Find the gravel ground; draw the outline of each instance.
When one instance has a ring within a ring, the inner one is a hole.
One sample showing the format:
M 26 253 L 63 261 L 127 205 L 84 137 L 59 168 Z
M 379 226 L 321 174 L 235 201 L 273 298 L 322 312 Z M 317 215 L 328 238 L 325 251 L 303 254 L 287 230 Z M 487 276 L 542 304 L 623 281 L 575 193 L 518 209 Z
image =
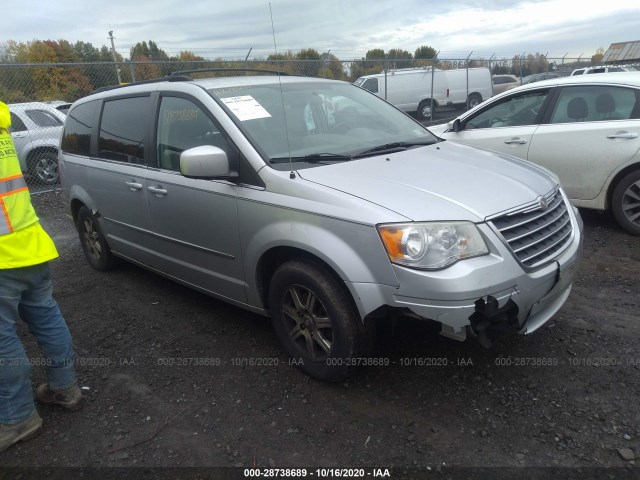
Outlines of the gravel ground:
M 64 215 L 60 192 L 34 195 L 36 210 L 59 248 L 60 258 L 52 263 L 55 294 L 74 336 L 80 381 L 89 400 L 83 410 L 73 413 L 40 407 L 45 426 L 42 435 L 0 454 L 0 478 L 37 472 L 23 467 L 45 467 L 47 479 L 67 470 L 54 467 L 96 467 L 103 476 L 117 466 L 118 478 L 158 477 L 244 478 L 244 468 L 307 468 L 310 478 L 323 476 L 319 468 L 362 468 L 369 478 L 388 469 L 392 478 L 501 478 L 513 474 L 523 478 L 637 478 L 640 449 L 640 351 L 638 347 L 640 303 L 640 240 L 621 231 L 608 214 L 582 211 L 586 226 L 584 260 L 566 306 L 543 328 L 529 336 L 504 336 L 489 350 L 471 341 L 462 343 L 439 336 L 433 324 L 406 319 L 375 355 L 390 365 L 365 367 L 345 383 L 326 385 L 300 373 L 281 351 L 268 320 L 197 293 L 125 262 L 109 273 L 94 272 L 85 262 L 72 222 Z M 34 361 L 34 384 L 45 379 L 37 347 L 24 328 L 21 335 Z

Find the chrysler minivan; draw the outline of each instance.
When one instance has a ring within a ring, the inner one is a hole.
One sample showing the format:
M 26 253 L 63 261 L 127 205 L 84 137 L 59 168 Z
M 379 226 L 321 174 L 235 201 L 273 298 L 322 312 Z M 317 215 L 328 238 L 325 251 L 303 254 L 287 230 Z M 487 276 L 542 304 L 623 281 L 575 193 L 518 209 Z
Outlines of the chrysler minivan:
M 568 298 L 582 250 L 582 223 L 577 211 L 571 207 L 555 175 L 526 161 L 437 139 L 423 125 L 366 90 L 342 81 L 286 76 L 241 76 L 198 79 L 178 75 L 98 92 L 75 102 L 68 114 L 61 143 L 60 168 L 64 197 L 88 261 L 96 270 L 110 270 L 116 257 L 135 263 L 195 289 L 270 318 L 283 348 L 308 375 L 325 380 L 342 380 L 368 358 L 377 325 L 385 319 L 412 317 L 439 322 L 442 335 L 462 341 L 471 336 L 488 345 L 496 331 L 533 332 L 550 319 Z

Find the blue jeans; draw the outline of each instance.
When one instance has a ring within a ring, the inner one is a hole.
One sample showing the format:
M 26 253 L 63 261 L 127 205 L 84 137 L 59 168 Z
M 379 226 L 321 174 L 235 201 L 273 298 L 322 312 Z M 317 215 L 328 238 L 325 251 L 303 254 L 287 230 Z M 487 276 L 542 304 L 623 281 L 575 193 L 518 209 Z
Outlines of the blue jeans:
M 12 269 L 0 269 L 0 424 L 11 424 L 20 422 L 30 417 L 35 411 L 30 375 L 32 363 L 45 364 L 49 387 L 54 390 L 64 389 L 76 384 L 75 359 L 70 332 L 57 304 L 53 298 L 49 266 L 48 262 L 34 266 Z M 20 317 L 27 325 L 29 330 L 34 336 L 43 352 L 44 359 L 29 359 L 17 334 L 16 325 Z

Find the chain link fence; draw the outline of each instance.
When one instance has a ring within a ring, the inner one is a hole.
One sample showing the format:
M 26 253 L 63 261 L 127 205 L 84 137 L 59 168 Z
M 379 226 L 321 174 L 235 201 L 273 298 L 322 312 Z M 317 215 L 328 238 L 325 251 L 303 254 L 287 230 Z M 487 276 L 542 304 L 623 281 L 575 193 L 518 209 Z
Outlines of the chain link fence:
M 511 59 L 438 59 L 418 60 L 414 59 L 342 60 L 325 58 L 318 60 L 306 60 L 188 61 L 141 61 L 35 64 L 0 64 L 0 100 L 9 105 L 12 119 L 11 131 L 25 176 L 33 193 L 59 188 L 57 164 L 57 152 L 66 112 L 70 103 L 102 87 L 153 79 L 178 72 L 186 72 L 194 78 L 201 76 L 250 75 L 250 71 L 238 72 L 233 70 L 263 70 L 282 73 L 343 80 L 352 82 L 362 76 L 412 68 L 429 69 L 433 67 L 444 70 L 486 67 L 493 74 L 509 74 L 522 78 L 528 75 L 545 72 L 560 76 L 569 75 L 573 69 L 590 65 L 590 61 L 564 58 L 548 58 L 539 54 L 517 56 Z M 445 122 L 458 115 L 460 111 L 436 112 L 424 124 Z M 210 70 L 205 73 L 193 72 L 202 69 Z M 379 92 L 379 96 L 385 97 L 385 92 Z

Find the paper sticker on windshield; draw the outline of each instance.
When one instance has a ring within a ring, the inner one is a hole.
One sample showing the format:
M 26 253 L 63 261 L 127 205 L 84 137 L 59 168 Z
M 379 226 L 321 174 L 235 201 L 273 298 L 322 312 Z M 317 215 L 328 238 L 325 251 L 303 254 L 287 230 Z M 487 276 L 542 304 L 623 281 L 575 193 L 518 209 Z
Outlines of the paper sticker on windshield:
M 243 95 L 245 96 L 227 97 L 221 99 L 225 104 L 236 116 L 241 121 L 263 118 L 272 117 L 262 105 L 250 95 Z

